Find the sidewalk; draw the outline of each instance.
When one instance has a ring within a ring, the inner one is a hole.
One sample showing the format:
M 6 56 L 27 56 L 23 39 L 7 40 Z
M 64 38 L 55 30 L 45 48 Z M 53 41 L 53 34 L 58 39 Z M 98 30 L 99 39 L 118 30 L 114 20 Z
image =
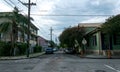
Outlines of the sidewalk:
M 38 53 L 30 54 L 28 58 L 26 55 L 20 56 L 12 56 L 4 57 L 0 57 L 0 60 L 12 60 L 25 59 L 37 57 L 45 53 L 46 52 L 40 52 L 42 53 Z
M 101 55 L 97 55 L 91 54 L 93 55 L 86 55 L 82 56 L 82 58 L 86 58 L 97 59 L 110 59 L 106 56 Z M 120 59 L 120 56 L 111 56 L 110 60 L 111 59 Z

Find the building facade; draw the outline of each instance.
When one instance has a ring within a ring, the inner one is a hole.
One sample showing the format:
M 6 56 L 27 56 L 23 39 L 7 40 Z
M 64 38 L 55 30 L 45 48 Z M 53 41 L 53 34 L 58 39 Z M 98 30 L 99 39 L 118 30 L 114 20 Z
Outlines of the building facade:
M 43 49 L 41 50 L 45 50 L 45 47 L 46 49 L 49 45 L 49 44 L 48 40 L 47 40 L 40 36 L 38 36 L 37 42 L 40 47 L 41 45 Z
M 17 35 L 16 35 L 14 39 L 17 41 L 15 42 L 18 42 L 27 43 L 28 37 L 28 24 L 21 22 L 18 23 L 20 24 L 17 24 L 15 31 Z M 37 35 L 38 37 L 37 33 L 38 29 L 31 21 L 30 24 L 30 31 L 29 29 L 30 35 L 29 33 L 30 37 L 30 44 L 31 46 L 35 46 L 37 43 Z M 0 40 L 3 41 L 10 42 L 11 40 L 11 33 L 12 27 L 8 27 L 10 28 L 9 31 L 10 32 L 2 33 L 1 31 L 0 36 Z M 13 12 L 1 12 L 0 15 L 1 16 L 7 15 L 12 16 L 13 14 Z M 0 18 L 0 24 L 6 21 L 9 21 L 10 23 L 9 19 L 5 18 Z M 20 15 L 24 17 L 24 15 L 20 14 Z
M 101 30 L 100 29 L 100 28 L 102 24 L 103 23 L 89 23 L 85 24 L 80 24 L 80 26 L 84 26 L 86 30 L 85 38 L 87 41 L 87 43 L 85 47 L 86 53 L 91 54 L 96 54 L 107 55 L 107 52 L 110 51 L 112 55 L 118 55 L 119 54 L 120 56 L 120 33 L 119 33 L 112 35 L 108 35 L 104 33 L 103 34 Z

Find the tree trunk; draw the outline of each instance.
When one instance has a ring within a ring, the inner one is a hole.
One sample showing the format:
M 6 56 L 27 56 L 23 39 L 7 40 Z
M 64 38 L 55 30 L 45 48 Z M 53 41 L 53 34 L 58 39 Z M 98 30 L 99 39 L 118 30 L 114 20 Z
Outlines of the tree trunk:
M 12 51 L 12 55 L 16 56 L 15 55 L 16 53 L 15 48 L 15 44 L 17 36 L 17 31 L 16 27 L 17 29 L 16 24 L 13 20 L 12 30 L 11 34 L 12 33 L 11 35 L 12 39 L 11 38 L 12 45 L 12 49 L 11 47 Z M 14 51 L 15 51 L 15 52 L 14 53 Z

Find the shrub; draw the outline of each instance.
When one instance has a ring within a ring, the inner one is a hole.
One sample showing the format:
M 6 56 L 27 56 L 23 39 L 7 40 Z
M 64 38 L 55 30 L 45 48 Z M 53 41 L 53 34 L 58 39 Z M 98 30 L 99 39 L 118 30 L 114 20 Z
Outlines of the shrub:
M 0 56 L 12 56 L 13 54 L 13 49 L 11 47 L 11 42 L 0 42 Z M 16 55 L 22 55 L 26 54 L 27 44 L 25 43 L 17 43 L 15 44 L 16 50 Z
M 17 47 L 19 52 L 19 55 L 23 55 L 26 54 L 27 44 L 25 43 L 17 43 Z
M 11 54 L 11 44 L 8 42 L 0 42 L 0 56 L 10 56 Z
M 35 46 L 34 49 L 35 54 L 37 52 L 41 52 L 42 51 L 42 47 L 40 46 Z

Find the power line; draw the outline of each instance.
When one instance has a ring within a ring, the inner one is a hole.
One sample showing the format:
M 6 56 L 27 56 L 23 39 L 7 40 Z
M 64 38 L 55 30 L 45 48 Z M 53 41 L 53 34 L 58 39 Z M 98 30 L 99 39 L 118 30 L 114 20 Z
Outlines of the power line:
M 41 33 L 40 37 L 42 34 L 43 37 L 48 38 L 48 36 L 44 35 L 48 32 L 44 30 L 44 28 L 38 25 L 36 26 L 39 28 L 39 32 Z M 33 23 L 37 24 L 39 23 L 35 22 Z
M 10 0 L 8 0 L 14 5 L 16 5 Z
M 48 38 L 48 35 L 45 34 L 48 32 L 44 32 L 46 31 L 40 28 L 40 30 L 43 30 L 39 32 L 41 33 L 40 37 L 42 35 L 43 36 L 47 38 Z
M 40 28 L 39 29 L 43 30 L 40 32 L 44 31 L 43 34 L 46 32 L 43 27 L 42 27 L 38 25 L 36 25 Z M 37 24 L 39 23 L 35 22 L 33 22 Z M 48 27 L 49 27 L 49 26 L 48 25 Z
M 4 0 L 7 4 L 13 8 L 15 7 L 10 3 L 8 1 Z
M 9 0 L 12 5 L 15 5 L 13 6 L 18 8 L 18 6 L 11 0 Z
M 16 6 L 16 4 L 12 0 L 9 0 L 11 3 L 8 2 L 6 0 L 4 0 L 6 3 L 9 4 L 10 6 L 14 8 L 13 5 L 18 8 L 18 6 Z M 24 13 L 24 15 L 27 15 L 26 13 L 23 12 L 22 13 Z M 17 0 L 20 1 L 20 0 Z M 13 3 L 11 4 L 11 3 Z M 12 5 L 12 4 L 14 4 Z
M 112 15 L 94 15 L 90 14 L 86 15 L 88 14 L 84 15 L 74 14 L 46 14 L 48 15 L 42 14 L 32 14 L 30 15 L 42 16 L 79 16 L 77 17 L 82 16 L 114 16 Z
M 18 8 L 20 8 L 11 0 L 9 0 L 12 4 L 8 3 L 11 5 L 13 4 L 14 6 Z M 26 13 L 22 12 L 23 13 L 25 14 L 23 15 L 28 15 Z M 19 0 L 17 0 L 21 3 L 23 3 Z M 14 8 L 13 5 L 12 7 Z M 21 11 L 23 10 L 18 10 Z M 5 0 L 5 1 L 6 1 L 7 0 Z
M 87 12 L 87 10 L 80 10 L 80 9 L 67 9 L 67 11 Z M 42 9 L 42 10 L 39 10 L 40 12 L 49 12 L 50 10 L 47 10 L 47 9 Z M 66 9 L 57 9 L 55 11 L 59 11 L 60 12 L 61 11 L 61 12 L 64 12 Z M 97 10 L 99 10 L 99 11 L 104 11 L 100 9 L 97 9 Z M 96 9 L 95 9 L 96 10 Z M 105 11 L 106 11 L 106 10 Z M 109 11 L 109 10 L 108 11 Z
M 20 0 L 18 0 L 20 3 L 27 7 L 29 6 L 24 5 L 24 3 Z

